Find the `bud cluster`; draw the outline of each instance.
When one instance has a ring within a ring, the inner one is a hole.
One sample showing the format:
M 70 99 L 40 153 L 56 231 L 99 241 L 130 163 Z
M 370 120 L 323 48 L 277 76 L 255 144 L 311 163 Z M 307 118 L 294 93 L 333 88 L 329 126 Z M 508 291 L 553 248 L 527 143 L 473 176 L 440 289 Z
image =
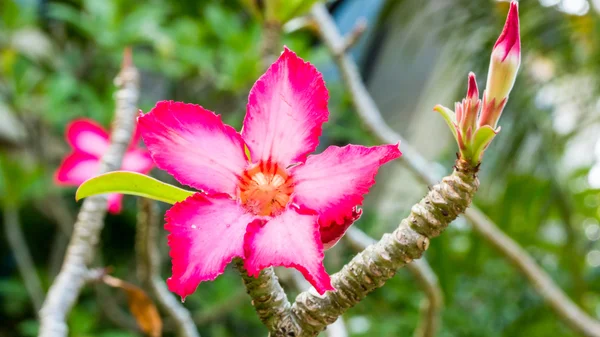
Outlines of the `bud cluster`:
M 521 52 L 519 28 L 518 5 L 517 1 L 512 1 L 504 28 L 493 48 L 488 74 L 486 89 L 483 95 L 483 102 L 479 97 L 479 92 L 474 72 L 469 74 L 467 94 L 463 101 L 455 103 L 455 112 L 438 104 L 434 109 L 444 117 L 452 132 L 459 146 L 461 158 L 474 165 L 478 165 L 484 152 L 500 129 L 497 124 L 513 87 L 520 64 Z

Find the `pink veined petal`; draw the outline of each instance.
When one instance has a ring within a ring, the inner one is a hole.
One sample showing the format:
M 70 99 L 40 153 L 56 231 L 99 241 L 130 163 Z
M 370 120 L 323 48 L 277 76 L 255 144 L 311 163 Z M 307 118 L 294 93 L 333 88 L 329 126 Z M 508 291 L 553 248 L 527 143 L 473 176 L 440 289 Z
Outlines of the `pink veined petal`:
M 224 272 L 226 265 L 235 257 L 243 257 L 243 241 L 247 225 L 254 220 L 254 216 L 248 213 L 225 194 L 210 196 L 201 193 L 197 193 L 185 200 L 174 205 L 166 214 L 166 222 L 165 229 L 170 232 L 168 239 L 172 261 L 172 276 L 167 281 L 169 289 L 184 298 L 194 292 L 200 282 L 212 280 Z
M 108 207 L 107 209 L 109 213 L 113 214 L 117 214 L 121 212 L 122 208 L 122 203 L 123 195 L 121 194 L 109 194 L 108 197 Z
M 244 143 L 239 134 L 231 127 L 223 123 L 218 115 L 197 105 L 168 101 L 158 103 L 148 114 L 138 116 L 138 124 L 143 138 L 157 166 L 173 175 L 179 182 L 208 192 L 227 193 L 234 196 L 239 178 L 247 164 L 247 159 L 244 152 Z
M 61 185 L 65 185 L 76 186 L 82 183 L 96 174 L 100 164 L 100 160 L 93 155 L 81 152 L 75 152 L 68 155 L 63 161 L 55 173 L 54 179 L 56 184 Z
M 151 170 L 154 165 L 154 163 L 148 151 L 144 149 L 134 149 L 127 151 L 123 159 L 122 168 L 124 170 L 147 174 Z
M 244 265 L 250 275 L 257 276 L 262 269 L 272 266 L 279 266 L 292 267 L 300 271 L 321 295 L 327 290 L 334 290 L 331 284 L 330 278 L 323 265 L 324 254 L 317 222 L 317 216 L 299 214 L 295 210 L 287 208 L 284 212 L 270 220 L 266 224 L 259 222 L 253 222 L 248 227 L 244 243 L 245 258 Z
M 67 142 L 77 151 L 80 151 L 94 156 L 100 158 L 107 149 L 109 145 L 109 136 L 106 130 L 105 130 L 98 124 L 94 121 L 89 119 L 76 119 L 67 126 L 66 137 Z
M 302 207 L 314 210 L 319 214 L 319 222 L 321 226 L 328 226 L 334 224 L 343 224 L 354 207 L 362 204 L 364 196 L 375 182 L 375 176 L 380 166 L 391 160 L 398 158 L 401 154 L 397 145 L 388 145 L 369 147 L 354 145 L 348 145 L 343 147 L 331 146 L 321 154 L 309 156 L 305 163 L 290 169 L 295 183 L 293 201 Z
M 327 121 L 329 113 L 327 107 L 328 93 L 321 75 L 313 65 L 304 61 L 286 47 L 278 60 L 270 66 L 266 72 L 254 85 L 250 92 L 246 115 L 243 126 L 242 135 L 250 151 L 253 163 L 271 158 L 285 167 L 295 162 L 303 162 L 307 154 L 313 152 L 317 146 L 323 123 Z

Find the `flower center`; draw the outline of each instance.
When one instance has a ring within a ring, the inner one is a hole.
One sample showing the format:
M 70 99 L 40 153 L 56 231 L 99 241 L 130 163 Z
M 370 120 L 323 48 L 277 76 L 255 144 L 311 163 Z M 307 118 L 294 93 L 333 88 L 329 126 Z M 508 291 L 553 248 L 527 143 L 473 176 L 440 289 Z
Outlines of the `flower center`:
M 261 161 L 259 164 L 248 169 L 241 175 L 239 186 L 241 203 L 252 213 L 263 216 L 278 215 L 287 205 L 293 190 L 293 181 L 291 176 L 282 168 L 277 164 L 267 161 L 268 162 Z

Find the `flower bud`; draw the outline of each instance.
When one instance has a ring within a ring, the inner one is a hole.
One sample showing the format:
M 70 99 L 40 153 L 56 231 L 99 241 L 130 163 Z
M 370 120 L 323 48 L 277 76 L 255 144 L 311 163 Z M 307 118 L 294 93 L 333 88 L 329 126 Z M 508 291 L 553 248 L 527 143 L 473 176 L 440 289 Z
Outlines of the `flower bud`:
M 477 118 L 480 106 L 479 92 L 478 89 L 475 74 L 470 71 L 468 79 L 468 86 L 466 98 L 462 100 L 462 104 L 457 104 L 456 111 L 457 117 L 457 121 L 464 135 L 469 139 L 476 128 Z
M 514 84 L 521 61 L 518 8 L 518 2 L 512 1 L 503 31 L 495 44 L 492 52 L 487 81 L 486 90 L 484 96 L 484 108 L 478 125 L 489 125 L 495 128 L 501 113 L 502 113 L 501 102 L 505 102 Z M 491 106 L 487 110 L 485 107 L 487 103 Z

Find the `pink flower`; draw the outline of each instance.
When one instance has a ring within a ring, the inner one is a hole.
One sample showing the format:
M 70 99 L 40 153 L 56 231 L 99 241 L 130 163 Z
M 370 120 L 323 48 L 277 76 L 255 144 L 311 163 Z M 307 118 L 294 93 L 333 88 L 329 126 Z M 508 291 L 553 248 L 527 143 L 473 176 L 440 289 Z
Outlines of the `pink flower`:
M 71 186 L 78 186 L 88 179 L 93 177 L 98 173 L 101 157 L 109 147 L 109 136 L 106 130 L 92 120 L 86 119 L 78 119 L 67 125 L 66 139 L 73 149 L 71 153 L 65 157 L 61 164 L 55 173 L 55 182 L 60 185 Z M 154 164 L 147 150 L 145 149 L 136 147 L 140 139 L 140 135 L 136 132 L 131 143 L 130 147 L 124 157 L 122 165 L 122 170 L 144 173 L 148 173 L 152 168 Z M 122 194 L 110 194 L 108 200 L 108 211 L 114 214 L 119 213 L 121 209 Z
M 357 208 L 368 191 L 380 166 L 401 155 L 397 145 L 369 147 L 350 145 L 343 147 L 331 146 L 321 154 L 307 156 L 317 148 L 322 125 L 328 118 L 328 93 L 321 75 L 314 67 L 286 48 L 280 57 L 255 84 L 251 91 L 241 134 L 221 121 L 219 116 L 197 105 L 166 101 L 160 102 L 148 113 L 137 118 L 142 136 L 157 166 L 171 174 L 180 182 L 202 191 L 175 205 L 166 213 L 166 229 L 171 233 L 168 237 L 173 275 L 167 281 L 170 290 L 184 297 L 194 292 L 200 282 L 215 279 L 233 258 L 242 257 L 249 275 L 257 276 L 262 269 L 271 266 L 293 267 L 300 271 L 320 293 L 334 289 L 323 265 L 324 247 L 333 245 L 360 214 Z

